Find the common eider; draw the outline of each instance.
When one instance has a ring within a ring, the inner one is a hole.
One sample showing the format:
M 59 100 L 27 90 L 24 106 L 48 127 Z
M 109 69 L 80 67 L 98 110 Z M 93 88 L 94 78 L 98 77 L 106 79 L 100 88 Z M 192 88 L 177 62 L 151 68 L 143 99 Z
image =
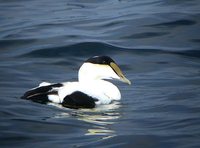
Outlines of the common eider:
M 94 56 L 85 61 L 79 70 L 78 77 L 78 81 L 76 82 L 51 83 L 43 82 L 37 87 L 30 89 L 20 98 L 35 101 L 33 102 L 46 103 L 51 102 L 60 104 L 65 107 L 78 109 L 79 108 L 93 108 L 97 105 L 104 104 L 108 104 L 115 100 L 121 100 L 121 94 L 118 88 L 113 84 L 106 79 L 115 79 L 126 83 L 130 85 L 131 83 L 123 74 L 119 67 L 114 61 L 114 60 L 107 56 Z

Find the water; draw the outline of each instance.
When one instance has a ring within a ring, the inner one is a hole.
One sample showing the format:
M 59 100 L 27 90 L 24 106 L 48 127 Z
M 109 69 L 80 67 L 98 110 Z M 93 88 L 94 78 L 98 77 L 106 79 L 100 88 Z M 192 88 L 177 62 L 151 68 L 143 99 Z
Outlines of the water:
M 182 148 L 200 147 L 200 49 L 200 18 L 200 4 L 198 0 L 182 1 L 140 0 L 114 0 L 92 1 L 70 0 L 66 1 L 38 0 L 21 1 L 11 0 L 0 0 L 0 7 L 0 113 L 0 147 L 109 147 L 167 148 L 171 147 Z M 117 82 L 113 82 L 120 88 L 122 95 L 122 101 L 94 109 L 76 110 L 64 108 L 52 104 L 46 105 L 20 99 L 21 95 L 28 89 L 36 86 L 42 81 L 59 82 L 77 80 L 77 71 L 84 60 L 95 55 L 109 55 L 118 63 L 125 74 L 134 84 L 130 86 Z

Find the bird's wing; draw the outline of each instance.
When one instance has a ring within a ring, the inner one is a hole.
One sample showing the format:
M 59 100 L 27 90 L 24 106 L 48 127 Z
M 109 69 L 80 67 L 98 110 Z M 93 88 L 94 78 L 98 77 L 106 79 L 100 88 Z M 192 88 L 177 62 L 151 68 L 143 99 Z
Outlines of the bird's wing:
M 50 101 L 49 96 L 54 96 L 58 95 L 58 89 L 64 86 L 60 83 L 50 84 L 50 82 L 48 86 L 47 84 L 45 85 L 41 84 L 37 87 L 29 90 L 30 91 L 25 92 L 23 96 L 20 98 L 24 99 L 31 100 L 35 102 L 42 103 L 46 103 Z

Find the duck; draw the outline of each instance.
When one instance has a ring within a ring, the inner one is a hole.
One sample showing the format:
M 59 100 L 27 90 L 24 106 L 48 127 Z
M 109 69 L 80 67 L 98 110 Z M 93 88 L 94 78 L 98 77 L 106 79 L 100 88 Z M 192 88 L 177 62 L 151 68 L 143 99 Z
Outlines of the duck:
M 111 57 L 107 56 L 93 56 L 85 61 L 81 66 L 78 72 L 78 81 L 72 82 L 53 83 L 45 82 L 40 83 L 39 86 L 33 88 L 29 90 L 23 94 L 22 99 L 31 100 L 34 102 L 42 103 L 46 103 L 50 102 L 53 103 L 60 104 L 64 107 L 76 109 L 83 108 L 94 108 L 99 105 L 104 104 L 109 104 L 114 101 L 117 101 L 121 99 L 121 95 L 120 91 L 117 86 L 116 86 L 108 80 L 118 80 L 127 84 L 131 85 L 131 81 L 126 78 L 119 67 L 116 63 Z

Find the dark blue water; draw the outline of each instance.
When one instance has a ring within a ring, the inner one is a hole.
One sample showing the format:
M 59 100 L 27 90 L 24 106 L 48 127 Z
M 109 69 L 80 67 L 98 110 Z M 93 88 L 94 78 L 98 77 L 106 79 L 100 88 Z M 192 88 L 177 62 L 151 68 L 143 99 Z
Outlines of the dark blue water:
M 107 147 L 166 148 L 172 147 L 181 148 L 195 148 L 200 147 L 200 4 L 198 0 L 183 1 L 173 0 L 133 0 L 90 0 L 86 1 L 80 0 L 62 0 L 58 1 L 48 0 L 0 0 L 0 147 L 7 147 L 81 147 Z M 132 81 L 133 85 L 129 86 L 118 82 L 113 82 L 120 88 L 122 95 L 122 101 L 103 106 L 95 109 L 75 110 L 53 105 L 46 105 L 20 99 L 21 95 L 28 89 L 36 86 L 42 81 L 57 82 L 77 80 L 77 74 L 79 67 L 84 60 L 95 55 L 107 55 L 112 57 L 120 66 L 125 75 Z

